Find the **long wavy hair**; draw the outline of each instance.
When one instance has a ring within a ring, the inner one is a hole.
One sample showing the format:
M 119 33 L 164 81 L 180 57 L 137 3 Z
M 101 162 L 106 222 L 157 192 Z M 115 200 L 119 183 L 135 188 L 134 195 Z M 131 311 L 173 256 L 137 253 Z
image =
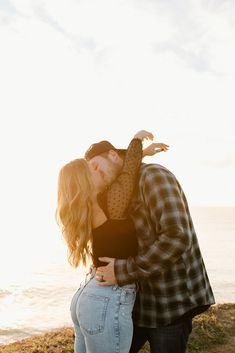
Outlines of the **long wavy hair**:
M 92 229 L 92 199 L 91 201 L 92 184 L 87 163 L 84 159 L 75 159 L 63 167 L 60 171 L 58 181 L 58 200 L 56 212 L 56 218 L 68 247 L 68 260 L 71 265 L 76 268 L 81 262 L 84 266 L 91 257 Z

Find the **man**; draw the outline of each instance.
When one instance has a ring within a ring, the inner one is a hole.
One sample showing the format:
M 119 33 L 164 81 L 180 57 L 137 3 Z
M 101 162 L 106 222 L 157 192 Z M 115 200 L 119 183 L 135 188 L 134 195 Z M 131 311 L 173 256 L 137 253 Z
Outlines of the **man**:
M 166 168 L 157 164 L 141 164 L 138 183 L 130 207 L 130 213 L 134 221 L 138 236 L 139 249 L 136 258 L 131 257 L 126 260 L 120 259 L 101 258 L 101 261 L 108 262 L 107 266 L 98 268 L 96 273 L 97 279 L 103 278 L 102 286 L 117 284 L 121 286 L 134 282 L 138 283 L 137 296 L 133 313 L 134 330 L 131 353 L 137 353 L 145 343 L 149 341 L 152 353 L 185 353 L 188 339 L 192 329 L 192 318 L 206 310 L 215 302 L 199 247 L 186 199 L 183 190 L 174 175 Z M 101 174 L 105 180 L 109 184 L 116 178 L 122 166 L 123 160 L 123 154 L 107 141 L 102 142 L 92 145 L 86 153 L 85 157 Z

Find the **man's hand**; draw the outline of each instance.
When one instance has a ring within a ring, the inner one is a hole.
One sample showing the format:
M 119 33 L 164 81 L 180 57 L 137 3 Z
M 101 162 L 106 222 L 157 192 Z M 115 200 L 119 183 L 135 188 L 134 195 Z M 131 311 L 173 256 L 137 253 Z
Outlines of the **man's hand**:
M 100 261 L 108 263 L 106 266 L 98 267 L 96 273 L 96 279 L 100 282 L 96 283 L 101 286 L 108 286 L 117 284 L 114 271 L 114 263 L 115 259 L 114 258 L 102 257 L 98 259 L 100 260 Z

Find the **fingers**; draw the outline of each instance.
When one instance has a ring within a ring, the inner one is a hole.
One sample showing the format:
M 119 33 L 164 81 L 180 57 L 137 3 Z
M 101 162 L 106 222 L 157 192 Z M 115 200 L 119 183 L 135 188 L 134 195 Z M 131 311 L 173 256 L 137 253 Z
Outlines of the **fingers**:
M 108 286 L 116 284 L 116 281 L 114 280 L 110 281 L 105 279 L 103 274 L 101 273 L 103 272 L 97 272 L 96 270 L 96 275 L 95 277 L 97 281 L 97 285 L 102 286 Z
M 111 283 L 107 281 L 101 281 L 103 282 L 98 282 L 97 285 L 100 286 L 110 286 L 114 284 L 115 283 Z
M 168 149 L 163 149 L 159 148 L 161 149 L 156 149 L 154 150 L 154 154 L 162 152 L 166 152 L 167 150 Z
M 150 132 L 146 132 L 146 138 L 150 140 L 153 140 L 154 139 L 154 135 Z
M 140 131 L 136 133 L 134 137 L 137 138 L 141 139 L 143 141 L 144 139 L 149 140 L 153 140 L 154 136 L 151 132 L 144 130 L 140 130 Z
M 97 270 L 96 273 L 95 277 L 98 282 L 101 283 L 105 282 L 104 275 L 101 271 L 98 272 Z
M 167 151 L 169 147 L 170 146 L 163 143 L 155 143 L 151 145 L 154 147 L 152 148 L 156 148 L 154 149 L 159 148 L 160 150 L 161 151 Z
M 103 282 L 104 280 L 104 276 L 102 275 L 96 274 L 96 280 L 100 282 Z
M 168 149 L 169 147 L 169 145 L 162 143 L 155 143 L 155 147 L 163 148 L 164 149 Z
M 102 267 L 100 267 L 100 268 L 96 270 L 96 277 L 101 278 L 103 275 Z
M 149 140 L 153 140 L 154 139 L 154 135 L 150 132 L 144 130 L 142 131 L 143 135 L 143 139 Z
M 109 263 L 113 261 L 113 258 L 105 257 L 99 257 L 99 261 L 107 263 Z

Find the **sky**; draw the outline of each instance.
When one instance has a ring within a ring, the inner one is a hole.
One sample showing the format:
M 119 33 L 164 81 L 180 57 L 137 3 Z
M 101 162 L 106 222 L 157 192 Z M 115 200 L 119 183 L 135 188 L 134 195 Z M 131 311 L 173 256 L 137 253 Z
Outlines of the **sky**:
M 125 147 L 138 130 L 144 129 L 152 132 L 157 142 L 164 142 L 170 145 L 169 152 L 146 158 L 145 162 L 163 164 L 175 174 L 183 187 L 190 206 L 235 206 L 235 136 L 235 99 L 234 95 L 235 75 L 235 2 L 231 0 L 41 0 L 0 0 L 0 115 L 1 119 L 0 140 L 2 166 L 0 192 L 1 198 L 2 232 L 6 246 L 13 244 L 12 257 L 19 258 L 30 243 L 37 251 L 43 239 L 48 241 L 48 256 L 51 256 L 51 247 L 59 237 L 55 218 L 57 178 L 60 168 L 69 161 L 82 156 L 91 143 L 107 139 L 118 147 Z M 25 249 L 22 253 L 22 243 Z

